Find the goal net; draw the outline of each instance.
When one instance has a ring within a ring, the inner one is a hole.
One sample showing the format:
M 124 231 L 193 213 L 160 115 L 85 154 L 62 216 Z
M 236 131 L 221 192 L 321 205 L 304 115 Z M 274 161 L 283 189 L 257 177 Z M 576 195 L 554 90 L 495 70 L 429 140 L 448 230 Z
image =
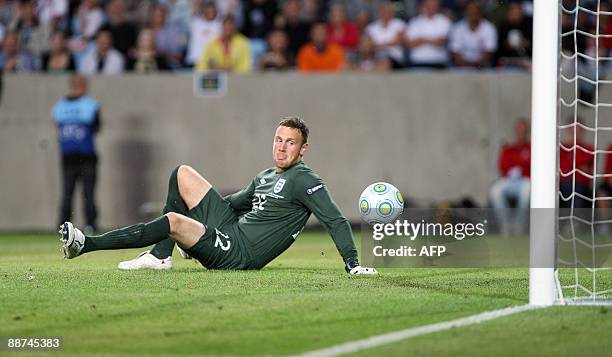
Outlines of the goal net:
M 556 288 L 556 301 L 560 303 L 612 303 L 612 51 L 612 10 L 605 0 L 559 0 L 558 83 L 557 117 L 558 135 L 558 203 L 555 282 Z

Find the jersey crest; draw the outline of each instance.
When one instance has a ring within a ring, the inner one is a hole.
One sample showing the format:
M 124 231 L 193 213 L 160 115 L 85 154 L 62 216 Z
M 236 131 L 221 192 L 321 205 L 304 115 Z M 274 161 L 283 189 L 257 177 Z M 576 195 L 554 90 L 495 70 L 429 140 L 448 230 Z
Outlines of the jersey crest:
M 277 194 L 282 191 L 283 188 L 286 182 L 286 179 L 282 178 L 280 178 L 276 183 L 273 189 L 273 192 Z

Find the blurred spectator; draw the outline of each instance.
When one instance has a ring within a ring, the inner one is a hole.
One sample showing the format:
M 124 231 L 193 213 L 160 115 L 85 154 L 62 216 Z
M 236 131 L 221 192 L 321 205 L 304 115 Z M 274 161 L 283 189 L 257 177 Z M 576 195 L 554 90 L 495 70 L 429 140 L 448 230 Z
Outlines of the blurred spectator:
M 102 27 L 110 32 L 114 46 L 126 58 L 134 48 L 138 34 L 138 30 L 136 26 L 126 20 L 126 9 L 123 0 L 111 0 L 106 7 L 106 11 L 108 18 L 108 22 Z
M 382 72 L 389 71 L 391 68 L 390 60 L 381 52 L 376 50 L 376 48 L 372 40 L 369 36 L 364 34 L 361 37 L 358 51 L 349 55 L 349 66 L 351 70 L 363 72 Z
M 190 30 L 192 16 L 196 15 L 192 7 L 193 0 L 158 0 L 158 4 L 163 6 L 167 10 L 166 23 L 173 28 L 177 28 L 181 32 L 188 34 Z
M 165 63 L 172 69 L 177 69 L 183 67 L 183 55 L 185 51 L 187 43 L 187 33 L 184 33 L 178 25 L 166 22 L 166 11 L 164 7 L 160 5 L 152 6 L 150 17 L 150 24 L 155 36 L 155 41 L 157 49 L 157 53 L 164 58 Z
M 12 21 L 14 17 L 15 8 L 15 4 L 14 1 L 10 0 L 0 0 L 0 25 L 5 28 L 9 26 Z
M 447 17 L 449 17 L 452 21 L 456 21 L 460 19 L 464 15 L 467 5 L 471 0 L 442 0 L 442 5 L 443 11 Z
M 524 68 L 529 68 L 531 52 L 532 23 L 531 19 L 525 17 L 520 3 L 516 2 L 511 2 L 508 6 L 508 10 L 506 18 L 499 28 L 498 65 L 503 66 L 519 67 Z
M 359 33 L 361 33 L 369 23 L 374 21 L 378 15 L 378 10 L 383 1 L 384 0 L 335 0 L 335 3 L 339 3 L 343 4 L 346 10 L 349 20 L 355 23 L 358 29 Z
M 51 38 L 51 49 L 42 56 L 42 70 L 49 73 L 58 73 L 73 72 L 76 68 L 74 59 L 67 47 L 66 41 L 63 32 L 59 31 L 55 31 Z
M 328 42 L 327 29 L 326 23 L 317 23 L 313 25 L 311 32 L 311 41 L 303 46 L 300 50 L 297 57 L 297 69 L 302 72 L 333 72 L 342 70 L 345 62 L 344 51 L 338 44 Z
M 450 20 L 439 12 L 440 8 L 439 0 L 424 0 L 421 5 L 421 11 L 420 15 L 414 18 L 408 23 L 405 34 L 406 46 L 410 49 L 410 53 L 409 57 L 411 66 L 420 67 L 444 68 L 448 66 L 449 60 L 449 56 L 446 48 L 446 44 L 451 25 Z
M 605 77 L 610 67 L 610 61 L 594 59 L 598 57 L 608 57 L 612 43 L 611 38 L 605 38 L 599 37 L 599 52 L 597 49 L 596 42 L 593 37 L 581 34 L 585 33 L 596 34 L 596 19 L 600 20 L 599 27 L 600 34 L 609 35 L 612 28 L 610 16 L 601 15 L 596 17 L 585 11 L 578 11 L 578 16 L 567 14 L 563 14 L 561 21 L 562 32 L 570 34 L 561 38 L 562 51 L 566 57 L 560 57 L 560 64 L 562 73 L 569 78 L 579 75 L 587 79 L 578 81 L 578 99 L 588 103 L 594 103 L 597 86 L 592 82 Z M 603 12 L 610 12 L 610 6 L 607 1 L 601 1 L 598 9 Z M 596 3 L 585 3 L 580 5 L 588 9 L 596 10 Z M 574 3 L 566 3 L 565 6 L 573 8 Z M 583 54 L 575 58 L 566 58 L 576 56 L 576 53 Z M 580 31 L 575 35 L 571 35 L 574 30 Z
M 243 9 L 242 0 L 215 0 L 216 6 L 218 10 L 219 15 L 222 19 L 229 15 L 233 17 L 237 29 L 243 28 Z
M 612 16 L 608 15 L 608 16 L 599 15 L 599 22 L 600 34 L 607 35 L 612 35 Z M 600 38 L 600 46 L 604 47 L 608 52 L 612 50 L 612 36 L 608 37 Z M 600 11 L 610 12 L 612 9 L 612 4 L 606 2 L 600 3 Z
M 77 63 L 77 68 L 80 68 L 83 60 L 86 54 L 94 48 L 93 41 L 98 31 L 101 27 L 104 21 L 104 13 L 98 5 L 98 0 L 83 0 L 76 10 L 76 14 L 72 17 L 71 24 L 71 30 L 72 36 L 68 42 L 68 47 L 74 55 Z
M 83 187 L 84 207 L 87 226 L 84 230 L 90 234 L 96 230 L 97 211 L 95 201 L 95 190 L 97 174 L 97 166 L 98 158 L 95 145 L 95 135 L 99 132 L 101 124 L 100 111 L 100 106 L 98 102 L 87 95 L 88 84 L 86 78 L 80 75 L 72 75 L 69 80 L 70 88 L 69 94 L 56 103 L 50 112 L 58 128 L 58 137 L 62 158 L 61 163 L 63 183 L 63 194 L 59 217 L 59 223 L 70 221 L 72 214 L 72 200 L 76 183 L 81 180 Z
M 591 207 L 591 202 L 578 195 L 591 199 L 593 195 L 592 188 L 592 179 L 584 174 L 592 175 L 594 162 L 593 147 L 583 140 L 584 129 L 576 123 L 580 123 L 583 121 L 578 119 L 574 126 L 565 130 L 565 135 L 562 139 L 559 151 L 559 162 L 560 166 L 559 187 L 562 196 L 559 203 L 559 208 L 571 208 L 573 203 L 573 207 L 578 208 L 587 208 Z M 573 170 L 580 170 L 580 172 Z
M 581 35 L 577 37 L 583 39 L 584 49 L 582 53 L 587 56 L 578 56 L 577 60 L 578 70 L 578 75 L 587 78 L 591 81 L 583 80 L 578 80 L 579 99 L 592 103 L 596 102 L 597 86 L 594 82 L 606 78 L 612 64 L 609 60 L 603 60 L 602 57 L 608 58 L 610 55 L 610 48 L 606 46 L 612 38 L 605 38 L 599 37 L 599 46 L 597 46 L 597 41 L 593 37 Z M 612 18 L 609 16 L 600 15 L 596 17 L 599 21 L 599 31 L 606 34 L 610 35 L 609 30 Z M 610 4 L 603 1 L 599 3 L 599 12 L 610 13 Z M 597 30 L 595 20 L 587 26 L 590 28 L 584 31 L 595 34 Z M 570 66 L 573 65 L 574 60 L 570 60 Z
M 338 44 L 347 50 L 352 50 L 356 49 L 359 43 L 359 35 L 358 30 L 355 24 L 347 20 L 344 6 L 340 3 L 335 3 L 330 8 L 328 29 L 329 41 Z
M 37 2 L 36 13 L 41 24 L 53 30 L 58 30 L 62 28 L 65 24 L 63 23 L 68 12 L 68 0 L 38 0 Z
M 132 0 L 122 0 L 124 5 L 125 11 L 125 21 L 126 21 L 132 24 L 136 27 L 137 31 L 141 28 L 146 26 L 151 7 L 155 5 L 154 1 Z M 110 0 L 105 0 L 106 3 Z
M 48 50 L 50 34 L 49 28 L 42 25 L 37 18 L 35 10 L 35 2 L 32 0 L 19 0 L 17 3 L 15 17 L 9 27 L 9 30 L 18 34 L 21 47 L 28 50 L 33 55 L 36 61 L 38 60 L 44 51 Z
M 612 194 L 612 144 L 609 144 L 606 149 L 606 153 L 604 155 L 604 167 L 603 174 L 611 176 L 599 178 L 602 182 L 597 188 L 597 194 L 598 200 L 596 206 L 597 208 L 598 220 L 603 221 L 610 221 L 612 218 L 610 214 Z M 597 228 L 600 233 L 609 234 L 612 225 L 609 222 L 604 224 L 600 224 Z
M 585 49 L 583 54 L 589 57 L 578 56 L 577 61 L 578 75 L 588 79 L 593 82 L 582 80 L 578 80 L 578 95 L 580 99 L 590 103 L 594 103 L 597 89 L 596 81 L 604 79 L 610 67 L 610 60 L 601 60 L 602 57 L 608 57 L 608 50 L 602 46 L 597 47 L 595 38 L 587 37 L 585 41 Z
M 487 67 L 491 66 L 494 54 L 497 48 L 497 32 L 494 26 L 488 21 L 482 17 L 481 7 L 477 1 L 472 1 L 466 6 L 465 18 L 454 26 L 451 30 L 450 37 L 450 49 L 452 53 L 453 61 L 456 66 L 467 67 Z
M 192 67 L 204 53 L 210 43 L 221 34 L 221 30 L 222 24 L 218 17 L 217 9 L 215 3 L 208 0 L 202 7 L 202 11 L 192 18 L 190 36 L 187 53 L 186 63 Z
M 401 20 L 393 17 L 395 12 L 393 5 L 389 2 L 383 2 L 379 8 L 379 19 L 366 27 L 365 31 L 373 40 L 377 48 L 382 51 L 391 61 L 393 68 L 402 68 L 404 64 L 404 55 L 402 45 L 402 40 L 405 27 L 405 23 Z
M 252 39 L 265 39 L 268 34 L 274 27 L 274 18 L 278 11 L 276 0 L 246 0 L 244 6 L 244 22 L 243 31 L 244 35 Z
M 307 22 L 311 23 L 311 24 L 322 21 L 324 14 L 328 12 L 324 5 L 326 5 L 327 1 L 313 0 L 302 0 L 303 4 L 301 17 Z
M 284 4 L 282 14 L 277 15 L 275 19 L 275 26 L 276 28 L 284 31 L 289 37 L 289 54 L 291 58 L 296 58 L 298 52 L 303 45 L 309 40 L 311 24 L 310 22 L 303 21 L 300 17 L 301 6 L 299 0 L 286 0 Z
M 159 71 L 165 71 L 169 69 L 163 56 L 159 55 L 156 50 L 155 38 L 155 34 L 153 30 L 149 28 L 144 28 L 139 33 L 137 41 L 137 47 L 134 52 L 130 57 L 128 61 L 128 69 L 140 74 L 152 73 Z
M 280 30 L 274 30 L 268 34 L 268 51 L 262 55 L 259 61 L 258 68 L 261 70 L 285 70 L 289 68 L 291 64 L 288 53 L 288 39 L 287 34 Z
M 109 31 L 105 30 L 101 30 L 96 37 L 96 45 L 95 49 L 87 53 L 84 58 L 80 70 L 81 74 L 92 75 L 98 73 L 106 75 L 116 75 L 121 74 L 124 70 L 124 58 L 120 52 L 113 48 L 112 37 Z
M 198 60 L 196 69 L 199 71 L 220 70 L 237 73 L 248 73 L 252 68 L 252 59 L 248 39 L 243 35 L 237 32 L 235 21 L 233 15 L 228 15 L 223 19 L 221 35 L 210 43 L 206 49 L 203 56 Z
M 494 2 L 486 0 L 484 1 L 480 0 L 483 6 L 485 17 L 494 24 L 495 24 L 497 28 L 504 22 L 508 14 L 509 8 L 512 4 L 516 4 L 519 6 L 524 17 L 532 19 L 533 13 L 533 0 L 511 0 L 500 2 Z M 585 4 L 584 1 L 581 6 Z
M 92 40 L 96 35 L 98 31 L 104 23 L 104 12 L 99 6 L 97 0 L 83 0 L 78 8 L 76 16 L 73 19 L 72 28 L 72 32 L 75 36 L 87 41 Z
M 35 60 L 30 52 L 25 49 L 21 49 L 19 37 L 15 32 L 8 32 L 5 36 L 1 53 L 0 54 L 0 67 L 4 73 L 17 73 L 34 71 L 37 69 Z
M 575 29 L 583 32 L 595 34 L 594 24 L 591 20 L 591 15 L 583 11 L 578 11 L 578 17 L 576 20 L 574 15 L 563 13 L 561 20 L 562 33 L 566 33 L 571 32 Z M 563 36 L 561 40 L 561 45 L 563 50 L 571 54 L 573 54 L 576 50 L 581 53 L 584 53 L 585 49 L 585 41 L 591 37 L 580 34 L 576 34 L 576 36 L 571 35 Z M 576 5 L 572 5 L 568 8 L 572 8 Z M 602 28 L 602 33 L 606 30 Z M 605 15 L 600 17 L 606 17 Z
M 500 225 L 502 234 L 506 235 L 511 234 L 518 234 L 526 232 L 530 192 L 530 160 L 531 156 L 529 138 L 529 131 L 527 119 L 520 119 L 515 125 L 515 138 L 513 143 L 505 145 L 502 149 L 499 158 L 498 165 L 500 173 L 500 178 L 492 184 L 490 191 L 490 197 L 497 220 Z M 514 201 L 515 210 L 510 210 L 511 205 L 510 200 Z
M 574 58 L 575 54 L 574 41 L 573 36 L 562 36 L 560 40 L 560 51 L 562 55 L 559 58 L 559 72 L 569 79 L 576 75 L 576 61 Z M 573 27 L 574 23 L 570 15 L 563 13 L 560 18 L 561 23 L 560 25 L 562 33 L 567 33 L 573 31 Z M 578 81 L 579 88 L 582 86 L 580 85 L 586 81 Z M 579 90 L 579 99 L 581 96 L 581 91 Z M 578 64 L 581 63 L 578 57 Z
M 408 20 L 414 17 L 418 16 L 423 0 L 400 0 L 395 3 L 398 16 L 404 19 Z
M 243 34 L 250 39 L 250 44 L 254 62 L 259 63 L 260 56 L 263 55 L 266 50 L 266 42 L 265 40 L 268 34 L 273 29 L 274 23 L 274 19 L 278 10 L 276 0 L 246 0 L 243 6 L 244 12 L 244 25 L 242 30 Z

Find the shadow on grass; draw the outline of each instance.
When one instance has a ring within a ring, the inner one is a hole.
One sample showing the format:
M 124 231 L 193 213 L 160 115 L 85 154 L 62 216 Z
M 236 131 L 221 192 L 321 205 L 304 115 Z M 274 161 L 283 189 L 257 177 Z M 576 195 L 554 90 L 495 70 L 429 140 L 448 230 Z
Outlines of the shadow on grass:
M 522 303 L 526 302 L 527 297 L 522 298 L 512 294 L 494 290 L 502 290 L 507 291 L 509 286 L 516 286 L 525 283 L 525 293 L 527 293 L 526 280 L 522 278 L 479 278 L 475 277 L 468 282 L 460 282 L 466 284 L 459 287 L 452 287 L 447 284 L 439 284 L 421 281 L 425 276 L 421 276 L 417 279 L 412 279 L 409 277 L 398 276 L 394 277 L 384 277 L 383 279 L 389 284 L 396 286 L 424 290 L 434 291 L 440 293 L 465 297 L 477 297 L 501 299 L 506 299 Z M 477 287 L 489 287 L 490 291 L 483 291 L 474 288 Z

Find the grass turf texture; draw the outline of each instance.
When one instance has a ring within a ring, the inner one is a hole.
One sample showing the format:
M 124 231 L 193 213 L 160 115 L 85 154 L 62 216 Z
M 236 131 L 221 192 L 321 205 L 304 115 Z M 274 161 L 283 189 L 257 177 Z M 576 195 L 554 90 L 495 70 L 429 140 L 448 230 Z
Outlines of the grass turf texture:
M 262 271 L 206 271 L 193 261 L 182 260 L 175 252 L 175 269 L 171 271 L 146 271 L 120 272 L 115 269 L 119 261 L 133 258 L 140 250 L 94 252 L 73 260 L 62 260 L 56 236 L 0 235 L 0 336 L 64 336 L 62 354 L 155 355 L 199 354 L 204 355 L 287 355 L 325 347 L 391 331 L 449 320 L 527 302 L 528 271 L 524 269 L 383 269 L 377 278 L 352 277 L 345 274 L 331 239 L 325 233 L 304 233 L 288 251 Z M 598 307 L 570 307 L 531 311 L 481 324 L 428 335 L 362 352 L 361 355 L 452 354 L 471 355 L 580 354 L 605 355 L 611 351 L 612 309 Z

